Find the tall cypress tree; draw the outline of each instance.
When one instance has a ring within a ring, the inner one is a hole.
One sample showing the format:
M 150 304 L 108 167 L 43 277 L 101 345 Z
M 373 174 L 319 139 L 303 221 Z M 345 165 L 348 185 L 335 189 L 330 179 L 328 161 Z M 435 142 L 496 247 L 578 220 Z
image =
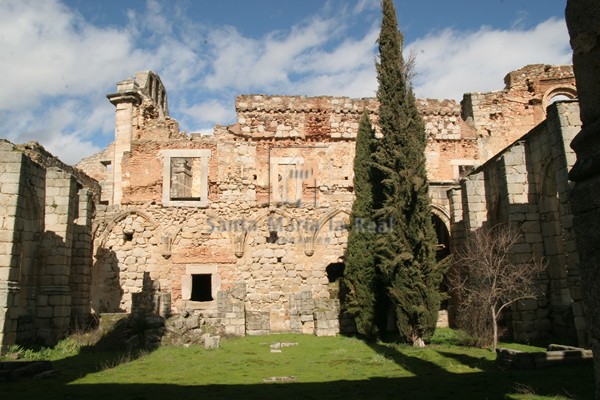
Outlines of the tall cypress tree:
M 411 85 L 406 79 L 406 71 L 402 53 L 402 34 L 398 31 L 396 12 L 392 0 L 382 0 L 383 15 L 381 31 L 378 41 L 380 59 L 376 66 L 379 86 L 376 94 L 380 104 L 379 121 L 383 137 L 378 143 L 375 158 L 375 165 L 378 177 L 374 182 L 375 193 L 379 194 L 375 201 L 376 214 L 380 221 L 391 221 L 391 225 L 386 232 L 377 236 L 376 256 L 379 269 L 390 300 L 394 307 L 396 322 L 400 335 L 403 339 L 416 345 L 421 345 L 433 334 L 439 308 L 440 298 L 438 290 L 442 275 L 435 262 L 435 235 L 432 225 L 425 162 L 426 135 L 423 122 L 418 112 Z
M 350 230 L 345 258 L 344 283 L 346 292 L 345 299 L 345 308 L 354 318 L 358 333 L 372 338 L 376 333 L 376 327 L 374 320 L 376 297 L 376 281 L 375 258 L 373 251 L 373 245 L 375 238 L 375 232 L 371 230 L 369 224 L 373 218 L 372 157 L 374 150 L 375 133 L 372 127 L 366 110 L 361 117 L 355 145 L 354 172 L 354 178 L 353 182 L 355 197 L 350 218 Z

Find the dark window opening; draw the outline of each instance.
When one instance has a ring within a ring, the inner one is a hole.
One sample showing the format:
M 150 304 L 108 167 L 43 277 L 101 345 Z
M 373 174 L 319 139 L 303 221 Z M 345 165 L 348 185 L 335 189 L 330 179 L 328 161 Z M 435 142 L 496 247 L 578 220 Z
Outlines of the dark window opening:
M 328 280 L 331 283 L 338 281 L 343 275 L 345 266 L 344 263 L 332 263 L 327 266 L 326 269 Z
M 445 224 L 440 217 L 432 213 L 432 223 L 435 230 L 437 240 L 436 255 L 436 259 L 438 262 L 450 254 L 450 236 L 447 228 Z
M 129 242 L 133 240 L 133 232 L 128 232 L 123 234 L 123 239 L 125 242 Z
M 432 221 L 436 234 L 437 239 L 436 260 L 438 263 L 451 254 L 450 243 L 450 236 L 447 227 L 440 217 L 432 213 Z M 438 290 L 442 293 L 448 293 L 449 289 L 448 279 L 445 274 Z M 447 310 L 449 304 L 448 297 L 441 302 L 440 307 L 441 310 Z
M 211 274 L 193 274 L 192 277 L 192 282 L 191 301 L 213 301 L 212 292 L 212 278 Z
M 267 238 L 267 242 L 271 244 L 275 244 L 277 242 L 278 238 L 277 231 L 270 231 L 269 233 L 269 237 Z

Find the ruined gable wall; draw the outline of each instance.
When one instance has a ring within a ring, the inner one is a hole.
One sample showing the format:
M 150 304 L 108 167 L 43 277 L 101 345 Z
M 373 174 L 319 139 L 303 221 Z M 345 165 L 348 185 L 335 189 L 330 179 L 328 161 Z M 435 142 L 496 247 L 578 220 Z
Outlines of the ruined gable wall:
M 488 159 L 519 138 L 545 119 L 545 110 L 553 96 L 561 94 L 572 98 L 576 97 L 575 83 L 572 66 L 554 66 L 539 64 L 535 64 L 510 72 L 505 79 L 506 88 L 500 91 L 484 93 L 469 93 L 464 95 L 462 102 L 463 112 L 463 118 L 475 127 L 479 140 L 479 153 L 482 159 Z
M 93 198 L 99 191 L 99 186 L 93 179 L 63 163 L 36 143 L 14 145 L 6 141 L 0 141 L 0 169 L 2 176 L 0 183 L 0 224 L 2 228 L 0 239 L 0 352 L 13 343 L 21 344 L 39 340 L 52 345 L 66 333 L 72 323 L 87 324 L 90 315 L 88 287 L 92 254 L 91 241 L 93 206 Z

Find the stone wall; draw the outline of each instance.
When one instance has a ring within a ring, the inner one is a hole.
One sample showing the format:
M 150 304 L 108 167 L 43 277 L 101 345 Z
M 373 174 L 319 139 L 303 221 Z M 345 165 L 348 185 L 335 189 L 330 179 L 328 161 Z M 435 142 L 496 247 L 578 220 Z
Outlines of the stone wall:
M 594 354 L 596 386 L 596 399 L 600 399 L 600 268 L 600 252 L 597 247 L 600 240 L 600 194 L 598 190 L 600 182 L 600 79 L 598 72 L 600 65 L 600 4 L 593 0 L 567 0 L 566 19 L 573 51 L 573 62 L 576 76 L 581 108 L 580 112 L 582 124 L 582 128 L 571 144 L 577 155 L 577 160 L 569 175 L 570 179 L 576 183 L 571 195 L 571 202 L 574 216 L 573 223 L 576 232 L 577 244 L 580 260 L 582 291 L 586 312 L 589 341 Z
M 169 116 L 161 97 L 149 89 L 149 82 L 162 93 L 163 86 L 157 75 L 148 71 L 118 84 L 116 93 L 107 96 L 116 108 L 115 142 L 103 152 L 82 161 L 78 166 L 102 183 L 102 201 L 95 219 L 91 297 L 92 307 L 98 312 L 130 312 L 135 298 L 143 291 L 145 275 L 153 282 L 153 298 L 170 295 L 172 311 L 210 322 L 224 334 L 283 332 L 312 332 L 329 335 L 340 329 L 333 317 L 345 315 L 335 285 L 346 247 L 348 216 L 354 199 L 352 162 L 359 117 L 366 110 L 377 132 L 377 102 L 373 99 L 353 99 L 337 97 L 242 95 L 236 100 L 237 123 L 231 126 L 216 126 L 213 135 L 184 134 Z M 440 258 L 451 248 L 451 219 L 459 217 L 458 206 L 452 211 L 446 192 L 458 184 L 459 179 L 487 160 L 493 152 L 533 127 L 536 116 L 550 87 L 573 84 L 569 67 L 531 66 L 510 74 L 504 92 L 467 95 L 461 105 L 452 100 L 418 100 L 428 139 L 426 153 L 432 203 L 432 214 L 439 240 Z M 464 213 L 476 215 L 465 223 L 477 226 L 476 218 L 485 218 L 487 210 L 464 202 Z M 506 113 L 506 118 L 491 118 L 499 109 Z M 231 297 L 231 291 L 238 293 L 243 284 L 243 297 Z M 484 195 L 484 181 L 477 190 Z M 518 102 L 518 112 L 509 113 Z
M 0 351 L 4 351 L 11 344 L 22 344 L 40 341 L 46 344 L 51 344 L 67 332 L 72 321 L 87 322 L 90 316 L 88 287 L 92 252 L 91 244 L 94 189 L 99 189 L 93 180 L 71 167 L 61 168 L 62 163 L 36 144 L 16 146 L 2 139 L 0 143 L 0 224 L 2 228 L 0 240 Z
M 517 340 L 526 341 L 549 337 L 558 337 L 576 339 L 582 344 L 586 344 L 585 326 L 581 304 L 579 264 L 573 233 L 573 218 L 569 201 L 571 187 L 568 178 L 568 171 L 574 162 L 574 154 L 569 145 L 580 126 L 577 102 L 556 102 L 549 107 L 547 120 L 538 126 L 473 172 L 461 182 L 460 189 L 451 190 L 449 194 L 452 210 L 453 235 L 464 236 L 464 231 L 506 223 L 521 233 L 520 241 L 512 248 L 511 255 L 514 263 L 525 262 L 533 256 L 546 262 L 546 273 L 539 277 L 539 284 L 544 296 L 536 301 L 524 301 L 512 307 L 512 312 L 508 316 L 513 337 Z
M 488 159 L 532 129 L 546 118 L 546 108 L 555 96 L 563 96 L 571 99 L 576 98 L 576 90 L 572 66 L 554 66 L 539 64 L 533 64 L 509 73 L 505 78 L 505 88 L 500 91 L 484 93 L 469 93 L 464 95 L 462 103 L 462 117 L 474 127 L 479 138 L 479 153 L 482 159 Z

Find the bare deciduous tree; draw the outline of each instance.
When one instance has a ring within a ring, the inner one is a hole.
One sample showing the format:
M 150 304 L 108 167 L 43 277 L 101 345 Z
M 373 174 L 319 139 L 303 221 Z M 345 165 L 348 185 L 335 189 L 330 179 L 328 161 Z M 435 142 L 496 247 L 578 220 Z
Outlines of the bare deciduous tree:
M 489 229 L 482 228 L 469 233 L 464 245 L 455 256 L 455 272 L 451 278 L 452 289 L 459 302 L 458 325 L 468 333 L 478 339 L 481 344 L 492 344 L 494 351 L 497 347 L 498 333 L 498 322 L 504 310 L 511 305 L 521 300 L 537 298 L 541 293 L 536 284 L 538 274 L 544 270 L 544 265 L 532 256 L 527 262 L 515 263 L 511 260 L 511 251 L 521 238 L 520 234 L 506 225 L 497 225 Z

